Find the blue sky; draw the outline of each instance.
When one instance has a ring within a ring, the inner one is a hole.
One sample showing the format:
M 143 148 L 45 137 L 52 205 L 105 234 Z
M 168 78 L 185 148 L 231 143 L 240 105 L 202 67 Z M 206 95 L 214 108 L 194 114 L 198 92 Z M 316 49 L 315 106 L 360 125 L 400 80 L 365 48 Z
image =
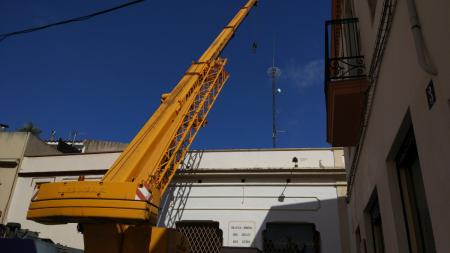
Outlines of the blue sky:
M 85 21 L 9 38 L 0 43 L 0 99 L 0 123 L 8 124 L 14 130 L 30 120 L 43 130 L 41 137 L 47 139 L 52 129 L 56 130 L 56 137 L 67 138 L 72 130 L 78 130 L 80 139 L 96 139 L 129 142 L 159 105 L 160 94 L 170 91 L 193 60 L 197 59 L 245 1 L 210 1 L 202 0 L 180 1 L 154 1 L 148 0 L 143 3 Z M 301 0 L 261 0 L 258 7 L 248 17 L 222 55 L 229 59 L 227 68 L 230 78 L 208 117 L 208 126 L 202 129 L 192 147 L 198 149 L 243 148 L 271 148 L 271 84 L 266 72 L 272 62 L 273 40 L 275 44 L 276 65 L 283 71 L 277 84 L 283 91 L 278 97 L 278 128 L 284 132 L 279 134 L 278 147 L 328 147 L 325 138 L 325 108 L 323 88 L 324 21 L 330 18 L 330 0 L 309 1 Z M 0 34 L 87 14 L 125 2 L 116 0 L 102 1 L 83 0 L 49 1 L 16 0 L 0 2 Z M 254 40 L 259 46 L 255 54 L 250 48 Z

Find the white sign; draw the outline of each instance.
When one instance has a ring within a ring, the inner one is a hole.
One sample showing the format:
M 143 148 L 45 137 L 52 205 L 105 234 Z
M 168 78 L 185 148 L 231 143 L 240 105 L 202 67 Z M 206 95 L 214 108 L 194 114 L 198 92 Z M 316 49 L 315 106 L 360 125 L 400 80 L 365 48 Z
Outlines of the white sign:
M 248 247 L 250 247 L 252 243 L 255 238 L 255 222 L 251 221 L 232 221 L 230 222 L 229 223 L 229 246 Z

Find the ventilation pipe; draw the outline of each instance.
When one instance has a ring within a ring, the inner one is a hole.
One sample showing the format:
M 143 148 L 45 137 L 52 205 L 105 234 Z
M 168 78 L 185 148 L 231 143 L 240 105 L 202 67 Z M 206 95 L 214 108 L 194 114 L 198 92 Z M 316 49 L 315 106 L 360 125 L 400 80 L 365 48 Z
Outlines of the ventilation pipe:
M 430 58 L 429 53 L 426 47 L 418 15 L 415 0 L 407 0 L 406 2 L 407 4 L 410 23 L 416 50 L 417 57 L 420 65 L 424 71 L 431 75 L 437 75 L 438 73 L 437 69 L 433 64 Z

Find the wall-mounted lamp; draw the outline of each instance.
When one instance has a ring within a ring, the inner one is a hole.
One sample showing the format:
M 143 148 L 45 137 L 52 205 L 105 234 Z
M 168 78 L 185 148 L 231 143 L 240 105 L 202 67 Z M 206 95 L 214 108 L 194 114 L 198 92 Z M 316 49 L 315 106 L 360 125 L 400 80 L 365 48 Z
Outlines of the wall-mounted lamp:
M 292 162 L 294 163 L 294 167 L 297 168 L 298 166 L 298 158 L 297 157 L 293 157 Z

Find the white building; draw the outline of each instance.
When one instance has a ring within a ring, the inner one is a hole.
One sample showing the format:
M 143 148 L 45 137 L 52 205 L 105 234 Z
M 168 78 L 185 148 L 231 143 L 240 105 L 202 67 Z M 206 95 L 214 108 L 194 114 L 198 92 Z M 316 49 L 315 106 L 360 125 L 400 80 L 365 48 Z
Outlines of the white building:
M 264 247 L 264 241 L 278 241 L 300 234 L 311 239 L 293 238 L 294 242 L 310 248 L 320 247 L 322 253 L 333 252 L 347 252 L 347 219 L 344 196 L 346 189 L 343 153 L 342 149 L 273 149 L 196 151 L 190 152 L 168 191 L 164 200 L 158 225 L 174 227 L 177 221 L 188 220 L 200 223 L 204 221 L 214 221 L 218 223 L 223 235 L 223 246 Z M 83 248 L 82 234 L 78 232 L 75 224 L 48 226 L 26 220 L 26 212 L 35 187 L 39 183 L 77 180 L 78 176 L 85 175 L 87 180 L 99 180 L 119 155 L 119 152 L 87 154 L 66 154 L 24 157 L 20 167 L 9 210 L 5 217 L 5 222 L 20 222 L 24 228 L 40 232 L 41 237 L 51 239 L 57 243 L 77 248 Z M 313 234 L 310 233 L 312 227 L 317 231 Z M 274 234 L 280 238 L 273 238 Z

